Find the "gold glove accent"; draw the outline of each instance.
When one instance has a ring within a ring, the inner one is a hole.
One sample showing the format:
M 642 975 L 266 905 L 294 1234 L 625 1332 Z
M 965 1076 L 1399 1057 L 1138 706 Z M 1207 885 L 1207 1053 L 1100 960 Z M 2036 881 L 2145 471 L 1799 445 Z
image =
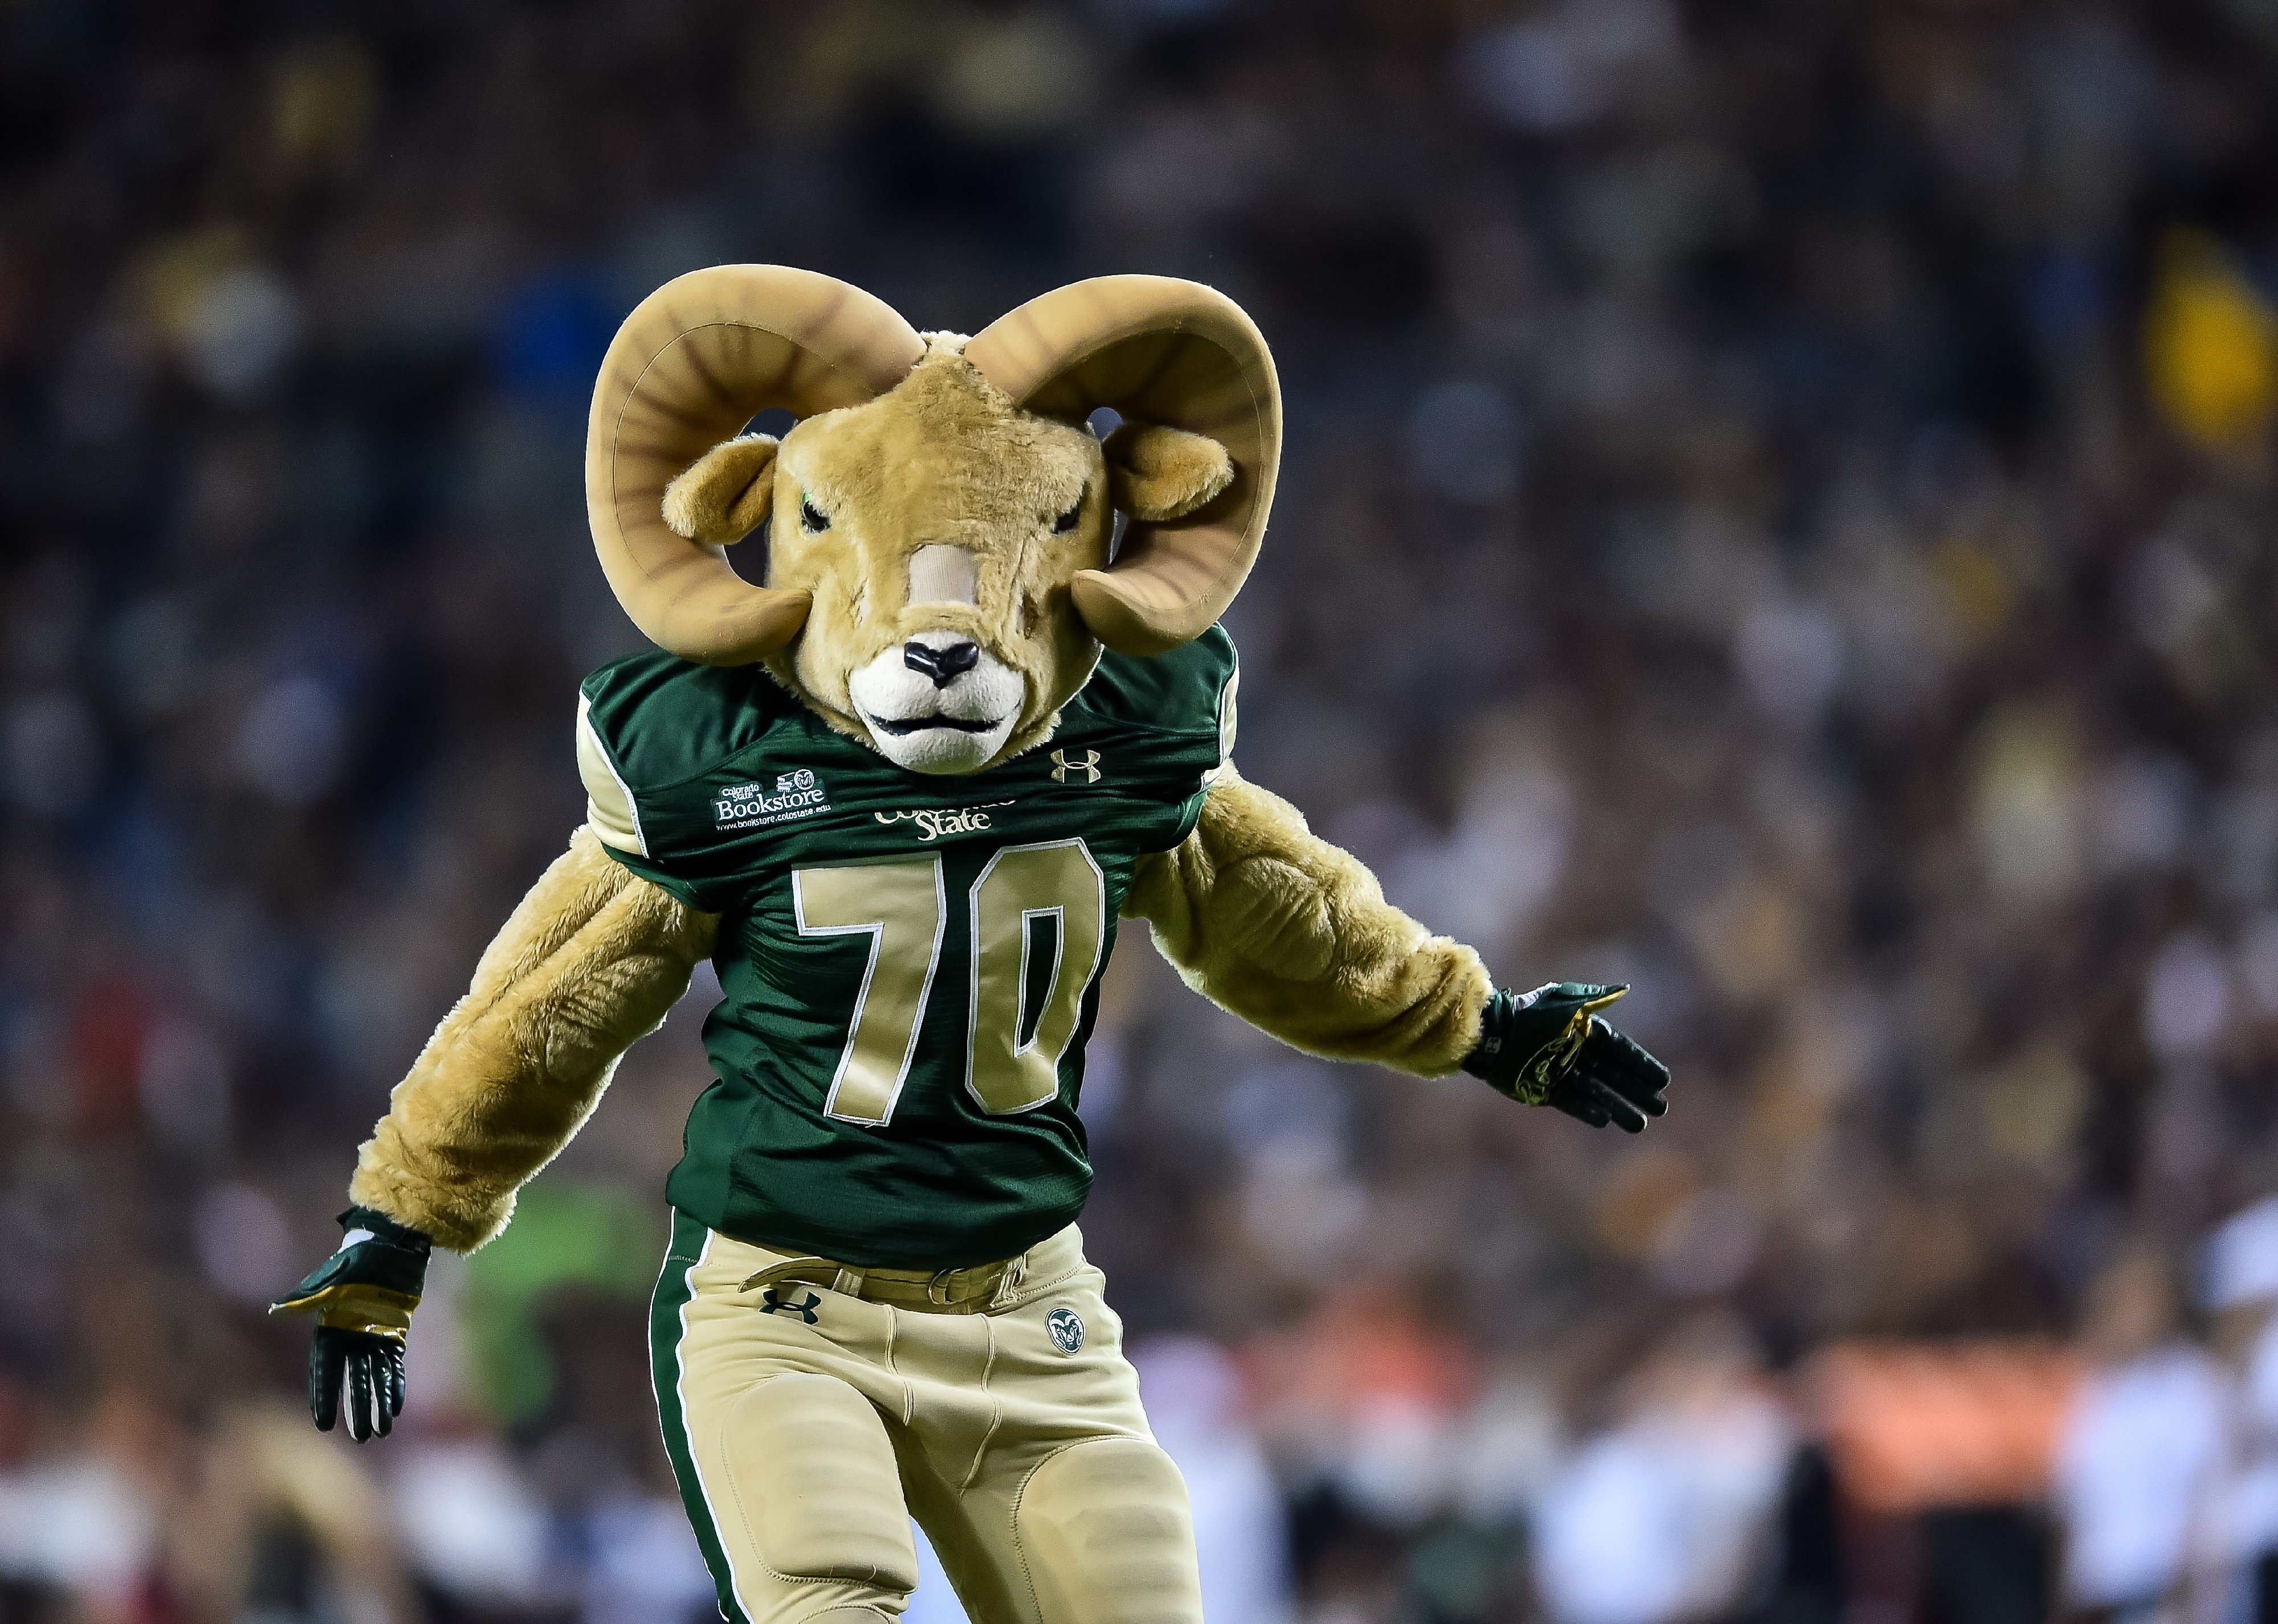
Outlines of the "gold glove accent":
M 1586 1001 L 1578 1006 L 1568 1023 L 1554 1043 L 1558 1052 L 1561 1067 L 1572 1059 L 1588 1035 L 1591 1021 L 1598 1012 L 1620 1001 L 1629 990 L 1625 986 L 1615 987 L 1596 998 Z
M 328 1286 L 309 1296 L 276 1306 L 270 1312 L 287 1314 L 315 1313 L 323 1326 L 386 1337 L 399 1342 L 405 1341 L 414 1309 L 422 1300 L 417 1295 L 366 1285 L 343 1283 Z
M 1525 1105 L 1546 1105 L 1557 1082 L 1586 1041 L 1596 1013 L 1617 1002 L 1628 993 L 1626 986 L 1614 987 L 1597 997 L 1578 1004 L 1559 1033 L 1541 1048 L 1527 1064 L 1517 1084 L 1514 1097 Z

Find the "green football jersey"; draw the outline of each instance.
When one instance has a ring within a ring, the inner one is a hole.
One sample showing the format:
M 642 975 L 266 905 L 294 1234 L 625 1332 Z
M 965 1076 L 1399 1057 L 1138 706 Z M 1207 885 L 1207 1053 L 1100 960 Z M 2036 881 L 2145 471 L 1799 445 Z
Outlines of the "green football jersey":
M 757 667 L 711 667 L 652 652 L 606 666 L 583 683 L 578 748 L 599 833 L 618 860 L 721 922 L 715 957 L 723 996 L 704 1027 L 715 1079 L 695 1104 L 667 1192 L 674 1206 L 716 1231 L 759 1244 L 873 1268 L 958 1268 L 1013 1256 L 1075 1218 L 1092 1179 L 1077 1104 L 1101 977 L 1136 861 L 1186 837 L 1231 743 L 1236 666 L 1232 641 L 1216 627 L 1193 644 L 1153 660 L 1106 654 L 1046 745 L 976 775 L 919 774 L 833 730 Z

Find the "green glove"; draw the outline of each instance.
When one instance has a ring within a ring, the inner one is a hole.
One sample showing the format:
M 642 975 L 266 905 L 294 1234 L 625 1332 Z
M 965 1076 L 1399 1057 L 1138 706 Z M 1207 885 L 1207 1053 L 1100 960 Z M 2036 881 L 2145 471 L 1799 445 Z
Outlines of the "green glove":
M 1626 995 L 1627 987 L 1559 982 L 1522 995 L 1498 988 L 1483 1011 L 1481 1039 L 1462 1068 L 1522 1104 L 1551 1106 L 1597 1128 L 1612 1124 L 1632 1134 L 1643 1131 L 1647 1119 L 1665 1113 L 1670 1070 L 1644 1048 L 1600 1019 L 1596 1013 Z
M 420 1300 L 431 1245 L 429 1238 L 369 1208 L 351 1206 L 339 1219 L 345 1232 L 341 1247 L 269 1309 L 271 1315 L 311 1313 L 318 1316 L 310 1361 L 309 1397 L 312 1417 L 319 1429 L 330 1432 L 339 1416 L 345 1385 L 349 1436 L 358 1443 L 388 1433 L 405 1400 L 404 1350 L 411 1314 Z

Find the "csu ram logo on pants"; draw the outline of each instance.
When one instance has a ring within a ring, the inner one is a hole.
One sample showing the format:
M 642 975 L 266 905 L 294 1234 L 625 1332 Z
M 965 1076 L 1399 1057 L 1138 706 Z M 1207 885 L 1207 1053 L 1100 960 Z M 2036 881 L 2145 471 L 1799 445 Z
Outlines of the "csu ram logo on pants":
M 771 793 L 762 782 L 731 784 L 715 791 L 712 799 L 715 829 L 725 830 L 764 827 L 829 812 L 828 789 L 812 769 L 800 768 L 777 774 Z
M 1085 1327 L 1079 1315 L 1071 1308 L 1062 1307 L 1052 1309 L 1046 1318 L 1047 1331 L 1053 1344 L 1065 1354 L 1074 1354 L 1082 1349 L 1085 1340 Z

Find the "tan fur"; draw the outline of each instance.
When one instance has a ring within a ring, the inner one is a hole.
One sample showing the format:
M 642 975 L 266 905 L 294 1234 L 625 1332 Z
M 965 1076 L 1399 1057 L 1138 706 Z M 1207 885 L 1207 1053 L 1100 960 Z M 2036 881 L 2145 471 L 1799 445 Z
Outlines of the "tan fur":
M 1212 500 L 1230 484 L 1234 477 L 1233 462 L 1224 446 L 1206 437 L 1161 425 L 1126 422 L 1111 433 L 1103 446 L 1114 506 L 1142 522 L 1164 522 L 1182 517 Z
M 786 516 L 771 532 L 768 585 L 808 589 L 814 603 L 799 641 L 768 667 L 836 728 L 868 743 L 870 736 L 855 714 L 846 682 L 853 670 L 919 631 L 950 630 L 969 637 L 1021 676 L 1025 692 L 1021 716 L 990 766 L 1047 739 L 1061 706 L 1087 681 L 1101 652 L 1068 602 L 1069 583 L 1079 569 L 1104 567 L 1112 521 L 1100 446 L 1086 429 L 1022 412 L 939 338 L 906 381 L 874 402 L 805 420 L 786 437 L 777 461 L 776 510 Z M 976 554 L 977 604 L 907 606 L 907 557 L 928 543 L 962 545 Z M 829 530 L 810 537 L 794 517 L 807 498 L 832 519 Z M 1080 501 L 1083 512 L 1073 532 L 1054 534 L 1054 520 Z
M 512 1213 L 516 1191 L 558 1153 L 595 1107 L 624 1048 L 658 1025 L 687 987 L 694 964 L 709 954 L 717 919 L 694 912 L 610 858 L 589 828 L 582 829 L 519 904 L 478 963 L 470 992 L 447 1016 L 392 1097 L 389 1112 L 361 1149 L 350 1197 L 426 1234 L 448 1249 L 470 1252 L 501 1231 Z
M 1085 427 L 1021 410 L 964 358 L 957 335 L 930 334 L 927 355 L 903 382 L 874 401 L 803 419 L 771 453 L 753 436 L 722 443 L 669 484 L 666 522 L 682 536 L 721 545 L 742 537 L 773 508 L 767 585 L 810 591 L 814 604 L 797 644 L 767 661 L 772 673 L 842 734 L 872 744 L 848 692 L 849 674 L 919 632 L 950 630 L 970 637 L 1021 676 L 1026 692 L 1020 719 L 985 769 L 1049 739 L 1060 708 L 1089 678 L 1101 651 L 1073 609 L 1069 586 L 1078 571 L 1105 567 L 1116 507 L 1148 522 L 1180 517 L 1217 496 L 1233 477 L 1227 450 L 1208 438 L 1157 425 L 1126 423 L 1111 437 L 1116 464 Z M 975 605 L 907 603 L 907 560 L 921 545 L 964 546 L 975 555 L 978 588 Z M 808 502 L 830 520 L 828 530 L 814 535 L 800 521 Z M 1056 534 L 1054 521 L 1080 504 L 1075 528 Z
M 1237 776 L 1229 765 L 1213 786 L 1196 829 L 1180 847 L 1140 864 L 1123 912 L 1149 921 L 1158 947 L 1194 988 L 1267 1033 L 1305 1052 L 1430 1076 L 1455 1071 L 1476 1043 L 1491 979 L 1473 949 L 1434 934 L 1384 900 L 1376 878 L 1357 858 L 1312 835 L 1296 807 Z
M 773 436 L 754 434 L 739 437 L 717 446 L 667 485 L 662 499 L 662 516 L 669 528 L 684 538 L 714 545 L 733 545 L 768 519 L 774 487 L 771 475 L 779 444 Z
M 1104 447 L 1082 425 L 1023 411 L 966 360 L 955 335 L 932 335 L 926 355 L 898 386 L 863 404 L 806 416 L 779 444 L 755 435 L 722 442 L 670 482 L 662 501 L 671 530 L 709 545 L 731 544 L 772 515 L 768 585 L 811 593 L 814 609 L 796 643 L 768 660 L 771 673 L 836 729 L 873 745 L 850 697 L 851 674 L 924 631 L 968 636 L 1021 680 L 1021 710 L 990 766 L 1049 738 L 1061 705 L 1088 680 L 1102 652 L 1072 604 L 1071 581 L 1106 563 L 1115 506 L 1149 522 L 1189 514 L 1227 489 L 1233 466 L 1218 441 L 1158 425 L 1128 422 Z M 532 888 L 482 958 L 469 994 L 438 1028 L 361 1154 L 351 1196 L 457 1250 L 471 1250 L 496 1234 L 511 1215 L 516 1190 L 557 1153 L 592 1110 L 623 1048 L 661 1022 L 711 946 L 716 925 L 614 861 L 588 828 Z M 1125 911 L 1150 920 L 1158 943 L 1193 986 L 1230 1010 L 1300 1049 L 1430 1075 L 1453 1070 L 1474 1043 L 1490 982 L 1476 955 L 1390 908 L 1363 864 L 1311 835 L 1296 808 L 1242 780 L 1226 767 L 1195 832 L 1178 850 L 1142 863 Z M 910 559 L 926 546 L 963 548 L 974 556 L 974 601 L 909 602 Z M 809 507 L 829 522 L 819 533 L 805 528 Z
M 615 862 L 586 827 L 526 896 L 479 961 L 470 993 L 449 1013 L 392 1097 L 390 1110 L 361 1149 L 350 1198 L 427 1234 L 447 1248 L 470 1252 L 495 1236 L 511 1216 L 516 1191 L 559 1152 L 595 1107 L 623 1050 L 661 1022 L 712 946 L 717 918 L 695 912 Z M 1196 829 L 1178 849 L 1141 861 L 1123 912 L 1150 921 L 1157 945 L 1196 991 L 1290 1046 L 1329 1058 L 1368 1062 L 1427 1077 L 1454 1071 L 1475 1044 L 1490 980 L 1473 949 L 1434 934 L 1384 900 L 1375 877 L 1354 857 L 1311 835 L 1296 807 L 1240 778 L 1228 765 L 1213 786 Z

